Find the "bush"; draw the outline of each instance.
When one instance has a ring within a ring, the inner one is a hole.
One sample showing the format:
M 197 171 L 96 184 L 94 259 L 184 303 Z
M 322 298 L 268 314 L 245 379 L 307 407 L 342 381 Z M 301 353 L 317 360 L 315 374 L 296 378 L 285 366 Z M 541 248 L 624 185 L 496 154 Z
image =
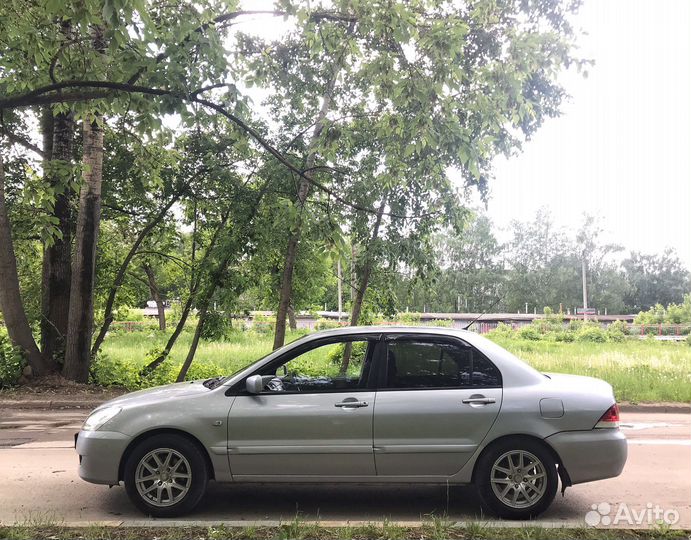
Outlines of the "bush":
M 414 312 L 399 312 L 396 316 L 396 321 L 404 325 L 416 325 L 420 324 L 421 318 L 421 314 Z
M 598 325 L 590 324 L 582 326 L 575 334 L 576 341 L 583 342 L 587 342 L 602 343 L 607 341 L 607 332 Z
M 106 355 L 99 355 L 91 366 L 91 378 L 94 383 L 104 386 L 116 386 L 123 387 L 129 390 L 135 390 L 174 383 L 180 371 L 182 363 L 173 363 L 169 357 L 152 372 L 146 375 L 141 375 L 141 369 L 161 353 L 161 349 L 151 349 L 147 355 L 144 363 L 132 361 L 114 361 Z M 228 374 L 226 370 L 214 363 L 197 358 L 190 367 L 186 377 L 186 381 L 212 378 Z
M 143 311 L 140 309 L 136 309 L 126 305 L 122 305 L 113 311 L 113 316 L 115 321 L 144 321 Z
M 333 320 L 324 318 L 319 318 L 315 323 L 315 329 L 316 331 L 338 328 L 341 326 L 337 320 Z
M 487 333 L 488 337 L 493 338 L 500 338 L 511 339 L 515 337 L 515 332 L 511 326 L 500 321 L 495 328 L 491 330 Z
M 9 338 L 7 331 L 4 327 L 0 327 L 0 388 L 5 387 L 12 386 L 16 384 L 21 376 L 24 365 L 24 361 L 19 350 L 13 347 Z
M 263 335 L 273 333 L 275 326 L 275 317 L 270 317 L 263 315 L 259 314 L 255 314 L 252 319 L 251 330 Z
M 554 340 L 558 342 L 571 342 L 575 341 L 575 333 L 567 330 L 563 330 L 561 331 L 553 333 Z
M 519 338 L 531 341 L 538 341 L 542 339 L 542 335 L 539 330 L 539 329 L 532 325 L 527 325 L 520 328 L 517 333 Z
M 625 335 L 629 334 L 628 326 L 625 322 L 620 320 L 616 320 L 608 326 L 608 331 L 616 332 L 621 333 Z
M 425 324 L 425 326 L 441 327 L 446 328 L 452 328 L 453 326 L 453 320 L 449 319 L 434 319 Z

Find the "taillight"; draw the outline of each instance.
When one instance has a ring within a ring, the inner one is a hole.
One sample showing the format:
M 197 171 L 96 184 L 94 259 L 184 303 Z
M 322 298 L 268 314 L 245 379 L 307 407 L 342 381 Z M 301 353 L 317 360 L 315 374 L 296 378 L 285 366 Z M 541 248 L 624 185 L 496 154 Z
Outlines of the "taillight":
M 620 419 L 619 414 L 619 409 L 617 404 L 615 403 L 603 414 L 595 426 L 595 428 L 618 428 Z

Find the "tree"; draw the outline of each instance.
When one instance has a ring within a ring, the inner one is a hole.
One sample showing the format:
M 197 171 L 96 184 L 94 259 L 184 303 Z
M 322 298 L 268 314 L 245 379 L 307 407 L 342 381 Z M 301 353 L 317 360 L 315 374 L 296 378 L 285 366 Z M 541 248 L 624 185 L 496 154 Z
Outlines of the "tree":
M 24 310 L 20 292 L 16 261 L 13 248 L 13 241 L 10 233 L 11 228 L 5 203 L 4 170 L 2 155 L 0 155 L 0 278 L 2 282 L 0 289 L 0 304 L 10 338 L 13 344 L 21 349 L 33 371 L 38 375 L 50 373 L 50 366 L 46 363 L 37 346 L 33 336 Z
M 580 258 L 574 257 L 575 251 L 571 242 L 563 231 L 555 227 L 547 209 L 539 209 L 533 221 L 523 223 L 516 221 L 512 223 L 512 237 L 507 246 L 506 260 L 507 266 L 507 292 L 504 301 L 507 311 L 523 311 L 525 304 L 541 310 L 543 306 L 548 306 L 557 312 L 560 304 L 564 306 L 580 304 L 581 282 L 580 277 Z
M 438 262 L 439 269 L 424 280 L 409 278 L 399 285 L 400 304 L 416 311 L 423 311 L 427 306 L 429 311 L 446 312 L 482 312 L 494 306 L 504 293 L 503 249 L 492 232 L 492 223 L 486 215 L 476 211 L 467 221 L 462 231 L 444 230 L 433 237 L 434 260 Z
M 647 310 L 658 304 L 665 305 L 682 302 L 685 294 L 691 290 L 691 275 L 672 248 L 666 248 L 662 254 L 645 254 L 633 251 L 628 258 L 622 262 L 626 282 L 630 288 L 624 296 L 624 301 L 629 314 Z

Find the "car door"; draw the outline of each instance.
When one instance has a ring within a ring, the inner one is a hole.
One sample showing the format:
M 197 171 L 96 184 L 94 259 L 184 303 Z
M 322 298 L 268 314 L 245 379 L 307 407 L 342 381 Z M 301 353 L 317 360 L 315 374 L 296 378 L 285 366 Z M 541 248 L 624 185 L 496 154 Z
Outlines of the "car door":
M 501 373 L 483 354 L 459 339 L 411 334 L 387 337 L 380 353 L 381 371 L 374 420 L 374 453 L 378 476 L 451 476 L 462 468 L 484 438 L 498 415 L 502 399 Z
M 260 394 L 248 394 L 243 387 L 238 391 L 228 416 L 228 449 L 231 472 L 235 480 L 285 479 L 299 477 L 366 477 L 375 475 L 372 434 L 375 395 L 370 375 L 373 354 L 379 336 L 357 336 L 353 338 L 331 338 L 306 345 L 253 373 L 262 376 L 266 385 Z

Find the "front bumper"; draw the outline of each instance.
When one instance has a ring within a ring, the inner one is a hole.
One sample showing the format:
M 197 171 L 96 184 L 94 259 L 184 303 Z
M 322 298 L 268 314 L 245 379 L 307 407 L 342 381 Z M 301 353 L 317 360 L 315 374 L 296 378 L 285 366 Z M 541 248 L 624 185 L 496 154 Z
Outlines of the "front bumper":
M 627 442 L 623 433 L 618 429 L 594 429 L 587 431 L 579 431 L 561 432 L 551 436 L 546 439 L 559 456 L 573 484 L 581 483 L 615 477 L 621 473 L 626 462 L 627 456 Z
M 124 452 L 133 437 L 117 432 L 101 431 L 81 431 L 75 436 L 75 447 L 79 457 L 79 476 L 84 480 L 92 483 L 114 485 L 119 483 L 119 466 Z

